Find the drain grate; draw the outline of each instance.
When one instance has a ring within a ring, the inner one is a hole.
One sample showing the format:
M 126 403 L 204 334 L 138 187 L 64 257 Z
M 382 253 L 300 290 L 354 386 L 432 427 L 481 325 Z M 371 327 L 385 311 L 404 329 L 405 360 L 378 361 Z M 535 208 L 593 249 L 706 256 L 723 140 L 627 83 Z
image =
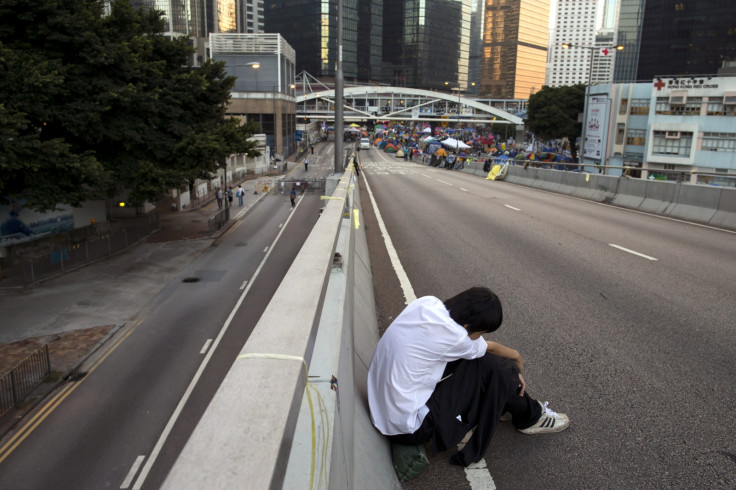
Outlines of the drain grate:
M 187 277 L 182 280 L 182 282 L 186 283 L 190 283 L 199 282 L 200 279 L 197 277 Z

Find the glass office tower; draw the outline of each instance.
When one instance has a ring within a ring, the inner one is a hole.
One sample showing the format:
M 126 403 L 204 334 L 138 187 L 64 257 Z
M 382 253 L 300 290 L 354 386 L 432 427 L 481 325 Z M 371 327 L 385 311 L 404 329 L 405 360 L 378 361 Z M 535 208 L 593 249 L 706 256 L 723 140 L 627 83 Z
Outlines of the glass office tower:
M 724 61 L 736 59 L 736 4 L 731 0 L 700 0 L 694 1 L 646 0 L 644 7 L 643 25 L 641 31 L 641 47 L 639 53 L 637 71 L 637 80 L 650 80 L 658 76 L 674 75 L 697 75 L 716 74 Z
M 264 5 L 265 31 L 272 33 L 280 33 L 297 51 L 297 72 L 305 71 L 318 78 L 325 77 L 334 77 L 337 59 L 337 0 L 265 0 Z M 343 0 L 343 77 L 347 80 L 369 81 L 379 77 L 380 70 L 383 0 Z
M 485 20 L 481 72 L 481 95 L 493 98 L 512 98 L 525 99 L 542 88 L 544 84 L 547 58 L 548 30 L 550 11 L 550 0 L 485 0 Z
M 468 86 L 468 70 L 470 43 L 471 11 L 471 0 L 401 0 L 384 2 L 384 30 L 383 43 L 384 81 L 391 84 L 418 88 L 446 90 L 450 89 L 463 90 Z
M 617 43 L 625 47 L 618 53 L 615 59 L 615 64 L 613 76 L 613 82 L 629 82 L 637 80 L 637 69 L 641 39 L 641 31 L 643 23 L 644 9 L 644 0 L 620 0 L 618 24 L 617 29 Z

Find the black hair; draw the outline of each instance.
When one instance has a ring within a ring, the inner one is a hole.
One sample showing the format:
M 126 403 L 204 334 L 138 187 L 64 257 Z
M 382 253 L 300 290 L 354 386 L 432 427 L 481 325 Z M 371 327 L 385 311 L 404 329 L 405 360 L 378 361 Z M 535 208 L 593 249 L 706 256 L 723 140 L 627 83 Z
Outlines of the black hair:
M 502 306 L 499 297 L 487 287 L 477 286 L 460 293 L 455 296 L 444 301 L 444 305 L 448 310 L 452 319 L 457 323 L 467 328 L 469 334 L 476 332 L 494 332 L 501 326 L 503 319 Z

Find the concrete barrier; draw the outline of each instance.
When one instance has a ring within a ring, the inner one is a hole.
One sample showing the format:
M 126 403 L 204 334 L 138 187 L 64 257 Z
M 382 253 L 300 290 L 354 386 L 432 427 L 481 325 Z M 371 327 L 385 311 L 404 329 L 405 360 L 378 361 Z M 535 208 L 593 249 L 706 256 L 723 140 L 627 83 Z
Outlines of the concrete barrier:
M 332 488 L 400 488 L 392 467 L 389 445 L 370 423 L 365 395 L 365 376 L 378 336 L 367 247 L 355 230 L 354 199 L 357 195 L 351 183 L 351 172 L 346 172 L 294 262 L 175 463 L 163 486 L 168 489 L 235 488 L 307 488 L 318 481 Z M 344 217 L 346 201 L 348 205 L 348 220 Z M 354 336 L 353 327 L 361 329 Z
M 709 223 L 718 209 L 721 193 L 721 188 L 690 184 L 680 184 L 675 204 L 667 210 L 668 216 L 685 220 L 703 223 Z
M 552 170 L 529 167 L 525 169 L 520 165 L 511 165 L 504 181 L 516 184 L 624 207 L 700 223 L 705 223 L 728 229 L 736 229 L 736 189 L 658 181 L 648 181 L 617 176 Z
M 618 206 L 634 209 L 639 209 L 645 197 L 647 181 L 639 179 L 621 178 L 618 184 L 618 192 L 614 195 L 612 203 Z
M 668 210 L 676 200 L 680 184 L 670 182 L 652 181 L 647 181 L 647 183 L 644 201 L 640 205 L 639 210 L 656 214 L 667 214 Z
M 718 206 L 718 209 L 711 219 L 709 223 L 710 225 L 736 230 L 736 190 L 723 189 Z

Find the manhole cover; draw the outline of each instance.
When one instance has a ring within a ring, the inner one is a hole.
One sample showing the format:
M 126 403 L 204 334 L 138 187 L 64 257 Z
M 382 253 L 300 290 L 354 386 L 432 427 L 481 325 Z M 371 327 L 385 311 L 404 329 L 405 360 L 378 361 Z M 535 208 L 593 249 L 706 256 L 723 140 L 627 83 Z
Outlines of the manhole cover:
M 198 282 L 200 279 L 197 277 L 186 277 L 188 278 L 184 278 L 182 282 L 187 283 L 191 283 Z

